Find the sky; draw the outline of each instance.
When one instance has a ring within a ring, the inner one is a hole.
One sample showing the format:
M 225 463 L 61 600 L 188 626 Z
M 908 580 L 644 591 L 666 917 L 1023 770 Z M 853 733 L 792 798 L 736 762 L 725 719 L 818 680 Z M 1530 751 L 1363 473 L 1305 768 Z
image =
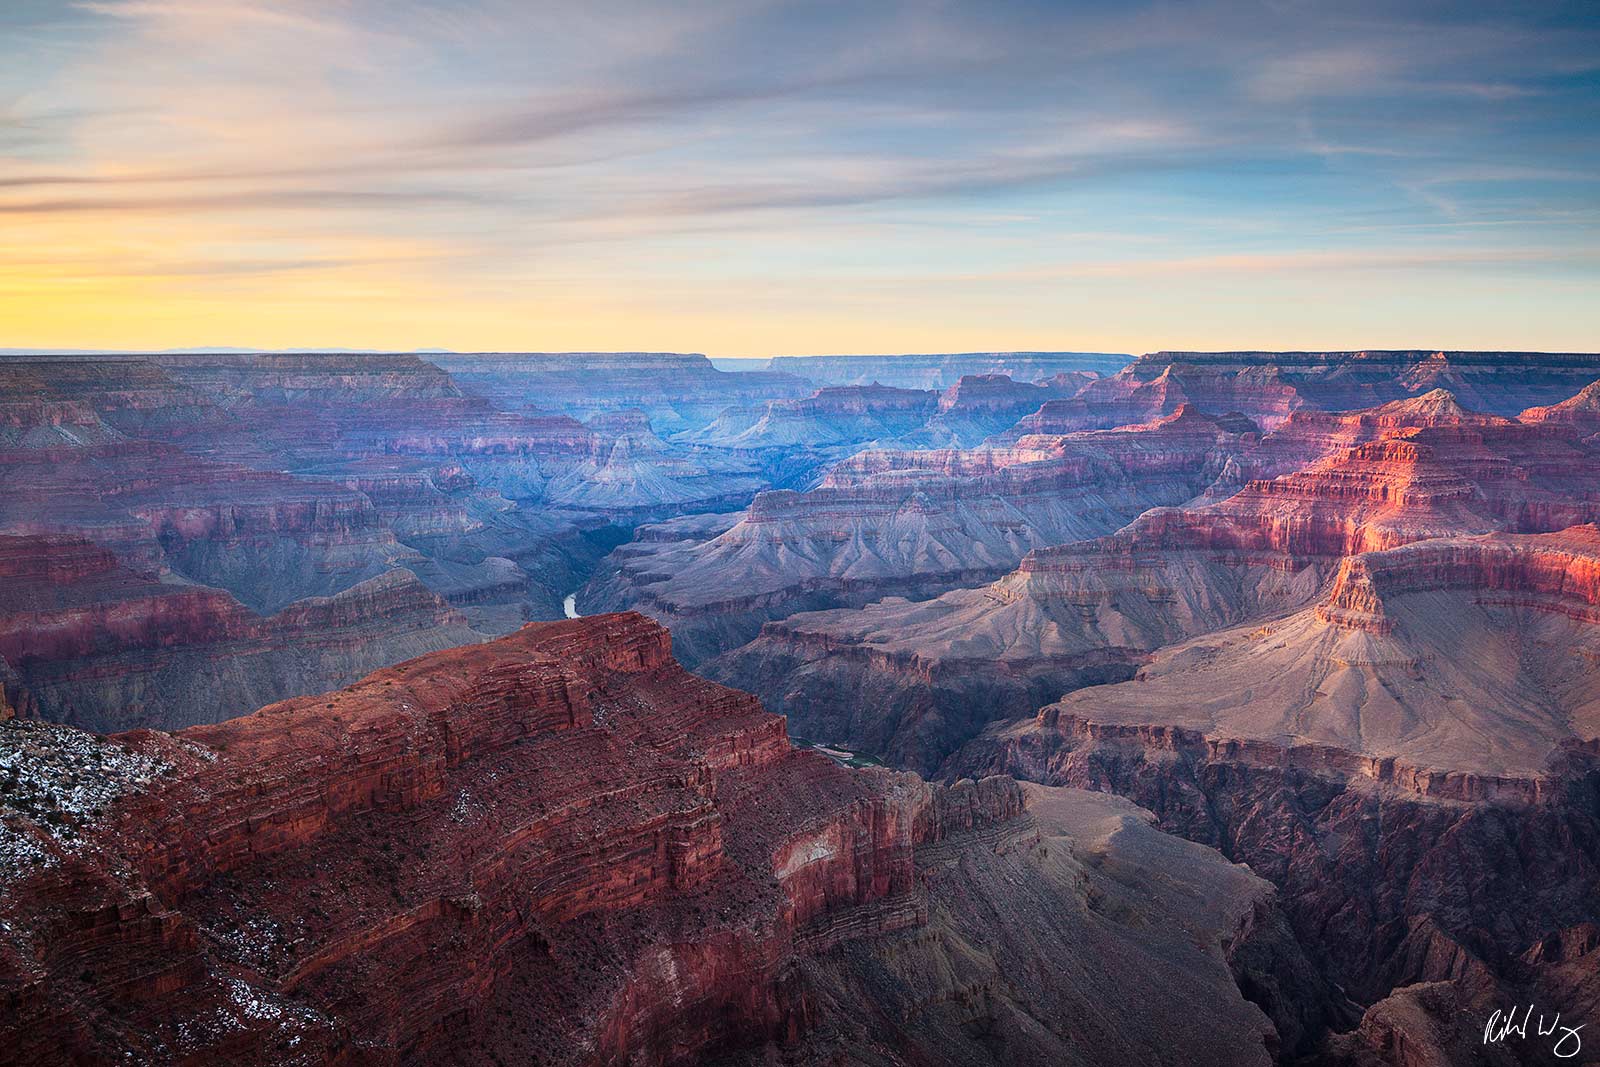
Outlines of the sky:
M 1600 3 L 1314 2 L 1061 3 L 449 0 L 0 0 L 0 346 L 155 348 L 203 345 L 485 350 L 681 350 L 728 357 L 817 352 L 1417 347 L 1600 350 Z

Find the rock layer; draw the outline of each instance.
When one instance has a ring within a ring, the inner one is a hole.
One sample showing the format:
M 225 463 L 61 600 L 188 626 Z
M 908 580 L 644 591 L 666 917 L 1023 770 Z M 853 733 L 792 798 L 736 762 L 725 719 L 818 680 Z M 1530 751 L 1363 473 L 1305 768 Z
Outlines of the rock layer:
M 284 692 L 314 690 L 323 684 L 353 680 L 376 667 L 417 653 L 479 639 L 462 618 L 406 570 L 393 570 L 327 597 L 306 598 L 270 615 L 258 615 L 221 590 L 165 577 L 144 576 L 120 564 L 113 554 L 83 539 L 58 536 L 0 537 L 0 679 L 12 705 L 24 715 L 108 731 L 141 726 L 173 727 L 237 716 Z
M 1051 709 L 1035 725 L 998 729 L 976 741 L 951 763 L 970 772 L 1000 768 L 1031 780 L 1115 791 L 1153 809 L 1164 829 L 1212 845 L 1278 886 L 1296 938 L 1323 975 L 1349 998 L 1328 997 L 1308 1023 L 1300 1050 L 1319 1064 L 1480 1062 L 1452 1057 L 1464 1048 L 1480 1055 L 1482 1024 L 1496 1007 L 1534 1000 L 1552 1014 L 1587 1015 L 1600 956 L 1580 948 L 1565 969 L 1540 963 L 1545 947 L 1575 940 L 1595 923 L 1595 858 L 1600 841 L 1600 778 L 1592 751 L 1571 751 L 1542 787 L 1532 790 L 1479 777 L 1409 776 L 1401 766 L 1322 746 L 1282 746 L 1209 740 L 1202 732 L 1167 726 L 1100 724 Z M 1277 998 L 1246 975 L 1240 987 L 1260 1004 Z M 1432 1059 L 1404 1060 L 1406 1050 Z
M 499 1060 L 553 1064 L 689 1064 L 712 1054 L 802 1055 L 864 1028 L 880 1041 L 905 1033 L 905 1012 L 915 1004 L 930 1062 L 1016 1062 L 1045 1055 L 1092 1056 L 1122 1028 L 1063 1026 L 1057 1010 L 1077 1005 L 1151 1027 L 1125 1039 L 1127 1063 L 1164 1063 L 1175 1049 L 1195 1063 L 1265 1063 L 1274 1025 L 1234 989 L 1228 955 L 1263 942 L 1251 919 L 1277 906 L 1260 880 L 1189 847 L 1187 884 L 1144 897 L 1116 883 L 1162 884 L 1150 855 L 1175 850 L 1135 810 L 1042 790 L 1029 811 L 1021 788 L 1004 778 L 934 788 L 907 774 L 850 771 L 788 745 L 783 723 L 744 695 L 689 676 L 671 660 L 667 632 L 637 615 L 534 625 L 494 643 L 435 654 L 374 674 L 346 691 L 274 705 L 244 718 L 175 735 L 141 732 L 108 739 L 27 726 L 0 737 L 30 753 L 23 776 L 8 786 L 0 854 L 7 891 L 0 900 L 0 1062 L 460 1064 Z M 1051 950 L 1074 954 L 1078 974 L 1035 995 L 1025 987 L 983 996 L 1025 944 L 999 945 L 982 899 L 1006 903 L 1020 932 L 1041 921 Z M 963 956 L 962 973 L 942 978 L 903 972 L 907 951 Z M 861 1014 L 862 951 L 901 961 L 902 973 L 871 985 Z M 1165 976 L 1126 1007 L 1102 996 L 1103 981 L 1132 986 L 1140 969 Z M 1199 998 L 1215 1005 L 1215 1024 L 1200 1033 L 1184 1025 L 1185 1006 Z M 987 869 L 979 896 L 949 877 L 955 865 Z M 986 959 L 961 947 L 991 942 Z
M 1600 517 L 1600 454 L 1569 429 L 1467 413 L 1443 392 L 1367 411 L 1333 416 L 1301 412 L 1274 433 L 1225 460 L 1230 473 L 1258 462 L 1268 470 L 1310 454 L 1308 465 L 1271 479 L 1256 479 L 1218 503 L 1152 509 L 1112 536 L 1033 549 L 1013 573 L 985 587 L 952 591 L 920 603 L 891 597 L 859 609 L 792 615 L 707 668 L 715 677 L 750 689 L 795 719 L 797 731 L 930 771 L 989 720 L 1025 715 L 1079 687 L 1128 679 L 1155 649 L 1233 626 L 1251 627 L 1314 603 L 1349 556 L 1458 534 L 1556 531 Z M 870 710 L 840 697 L 853 691 L 872 693 Z
M 762 622 L 803 608 L 865 602 L 887 594 L 914 592 L 925 595 L 996 576 L 1011 568 L 1029 549 L 1113 530 L 1152 505 L 1188 500 L 1212 481 L 1233 453 L 1255 437 L 1248 423 L 1208 418 L 1186 407 L 1165 420 L 1115 431 L 1023 439 L 1012 449 L 865 452 L 835 467 L 819 488 L 808 493 L 770 492 L 757 496 L 742 521 L 712 540 L 698 543 L 630 546 L 613 555 L 615 570 L 590 585 L 581 602 L 600 607 L 634 606 L 672 624 L 680 654 L 693 662 L 751 639 Z
M 1146 421 L 1190 403 L 1207 412 L 1239 411 L 1270 431 L 1300 410 L 1345 411 L 1368 408 L 1445 388 L 1472 409 L 1508 417 L 1532 406 L 1565 400 L 1600 376 L 1600 357 L 1594 354 L 1486 352 L 1358 351 L 1352 352 L 1159 352 L 1143 356 L 1115 375 L 1089 385 L 1073 398 L 1049 402 L 1039 413 L 997 438 L 1001 443 L 1026 433 L 1058 433 Z

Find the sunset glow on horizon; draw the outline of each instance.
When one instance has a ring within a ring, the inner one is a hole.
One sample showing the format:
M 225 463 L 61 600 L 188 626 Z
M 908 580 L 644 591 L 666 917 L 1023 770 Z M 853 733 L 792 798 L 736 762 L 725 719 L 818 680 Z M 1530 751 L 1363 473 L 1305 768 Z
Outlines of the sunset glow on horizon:
M 1600 348 L 1600 16 L 1593 5 L 1202 3 L 1174 21 L 1162 5 L 740 2 L 568 5 L 335 0 L 12 0 L 0 13 L 0 347 L 150 348 L 220 346 L 491 350 L 681 350 L 736 357 L 805 352 L 1413 347 L 1559 350 Z

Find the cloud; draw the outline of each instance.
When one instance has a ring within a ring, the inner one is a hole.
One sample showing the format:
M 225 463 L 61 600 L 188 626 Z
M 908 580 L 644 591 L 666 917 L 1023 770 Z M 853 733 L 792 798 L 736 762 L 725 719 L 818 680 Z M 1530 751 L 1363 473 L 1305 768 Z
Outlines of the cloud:
M 1104 265 L 1098 280 L 1145 277 L 1166 268 L 1129 266 L 1157 243 L 1174 263 L 1244 275 L 1255 261 L 1289 273 L 1333 270 L 1328 234 L 1361 235 L 1383 263 L 1395 232 L 1506 230 L 1508 245 L 1595 241 L 1593 117 L 1600 20 L 1576 10 L 1415 4 L 1154 3 L 920 2 L 828 6 L 772 0 L 598 1 L 584 5 L 484 0 L 89 0 L 40 7 L 0 43 L 0 208 L 9 234 L 0 265 L 12 278 L 55 248 L 105 254 L 105 269 L 142 282 L 154 274 L 256 278 L 264 301 L 280 275 L 380 272 L 368 252 L 374 243 L 426 248 L 439 284 L 518 298 L 529 277 L 625 278 L 635 292 L 706 264 L 731 263 L 783 290 L 862 262 L 886 273 L 931 265 L 1002 279 L 1062 246 Z M 1415 270 L 1477 269 L 1472 259 L 1422 259 Z M 159 247 L 154 273 L 138 264 Z
M 45 215 L 71 213 L 184 213 L 282 208 L 295 209 L 390 208 L 400 206 L 482 203 L 482 198 L 464 190 L 398 191 L 389 190 L 300 188 L 296 189 L 263 189 L 182 196 L 120 196 L 11 201 L 0 202 L 0 215 Z
M 1268 59 L 1248 81 L 1249 90 L 1254 97 L 1269 102 L 1296 101 L 1311 97 L 1369 94 L 1393 77 L 1399 65 L 1390 58 L 1369 48 L 1347 48 L 1296 53 Z

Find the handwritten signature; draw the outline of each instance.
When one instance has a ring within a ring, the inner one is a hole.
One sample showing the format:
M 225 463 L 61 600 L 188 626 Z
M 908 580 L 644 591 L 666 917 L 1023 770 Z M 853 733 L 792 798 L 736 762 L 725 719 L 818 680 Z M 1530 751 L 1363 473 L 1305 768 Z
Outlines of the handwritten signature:
M 1585 1024 L 1574 1026 L 1562 1025 L 1559 1011 L 1547 1022 L 1546 1014 L 1541 1011 L 1536 1024 L 1531 1022 L 1536 1007 L 1530 1003 L 1526 1008 L 1515 1006 L 1508 1011 L 1496 1009 L 1485 1024 L 1483 1034 L 1483 1045 L 1500 1044 L 1514 1038 L 1525 1040 L 1530 1036 L 1530 1027 L 1534 1036 L 1554 1038 L 1551 1051 L 1556 1058 L 1572 1059 L 1582 1051 L 1582 1040 L 1579 1034 Z

